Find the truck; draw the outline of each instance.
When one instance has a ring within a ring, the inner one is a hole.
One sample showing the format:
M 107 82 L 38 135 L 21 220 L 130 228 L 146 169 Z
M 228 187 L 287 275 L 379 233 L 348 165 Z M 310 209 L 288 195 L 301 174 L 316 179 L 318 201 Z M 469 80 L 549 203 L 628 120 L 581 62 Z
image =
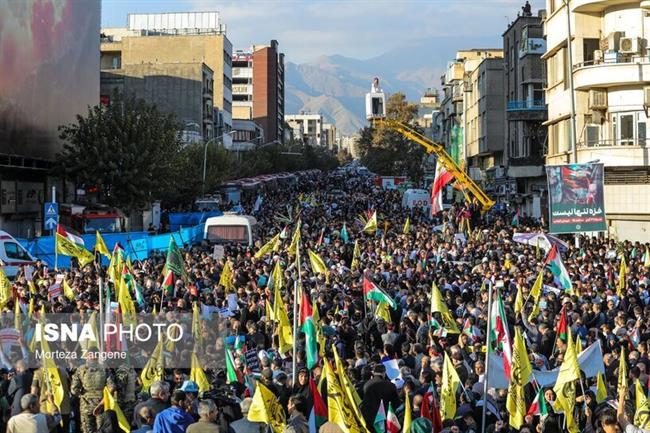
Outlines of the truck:
M 124 226 L 123 221 L 124 215 L 119 209 L 104 205 L 95 204 L 91 205 L 62 203 L 60 206 L 60 223 L 82 234 L 99 232 L 106 233 L 121 232 Z

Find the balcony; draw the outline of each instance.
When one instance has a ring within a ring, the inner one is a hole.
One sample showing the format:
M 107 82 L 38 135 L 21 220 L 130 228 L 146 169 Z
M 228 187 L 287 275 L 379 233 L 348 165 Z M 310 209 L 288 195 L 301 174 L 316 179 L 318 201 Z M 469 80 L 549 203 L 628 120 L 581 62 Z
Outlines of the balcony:
M 593 88 L 605 88 L 630 85 L 641 86 L 643 82 L 650 81 L 650 58 L 647 56 L 613 56 L 604 61 L 593 61 L 581 63 L 574 66 L 574 86 L 576 90 L 587 90 Z
M 604 10 L 613 6 L 625 4 L 629 4 L 631 2 L 628 0 L 572 0 L 571 4 L 572 8 L 572 12 L 577 13 L 598 13 L 604 11 Z
M 539 99 L 535 100 L 530 99 L 526 100 L 516 100 L 507 102 L 507 112 L 520 111 L 545 111 L 546 109 L 545 99 Z

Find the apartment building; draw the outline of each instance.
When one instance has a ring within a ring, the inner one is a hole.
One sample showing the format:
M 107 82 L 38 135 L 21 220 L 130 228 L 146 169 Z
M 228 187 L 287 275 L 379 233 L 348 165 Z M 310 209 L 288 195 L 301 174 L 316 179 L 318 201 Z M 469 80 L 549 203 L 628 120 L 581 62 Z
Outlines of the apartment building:
M 302 140 L 304 144 L 315 146 L 323 146 L 325 142 L 323 138 L 323 118 L 322 114 L 304 113 L 296 114 L 285 115 L 284 119 L 289 126 L 294 132 L 293 137 L 295 139 Z
M 423 129 L 425 137 L 433 137 L 433 128 L 434 116 L 440 111 L 440 101 L 439 94 L 437 89 L 428 88 L 421 97 L 418 106 L 417 118 L 415 119 L 415 123 Z
M 178 88 L 198 88 L 199 77 L 203 80 L 204 66 L 212 72 L 211 84 L 212 92 L 211 98 L 213 109 L 212 126 L 208 128 L 210 121 L 209 110 L 205 110 L 205 100 L 198 101 L 202 109 L 201 123 L 185 118 L 186 109 L 179 109 L 185 137 L 196 137 L 197 133 L 201 135 L 200 139 L 218 138 L 226 148 L 232 147 L 232 46 L 227 37 L 225 25 L 221 24 L 219 12 L 191 12 L 187 13 L 129 14 L 126 28 L 103 28 L 100 47 L 102 74 L 100 94 L 107 103 L 111 90 L 122 83 L 123 89 L 130 92 L 134 85 L 146 101 L 164 104 L 175 95 L 166 88 L 170 86 Z M 182 80 L 196 81 L 195 85 L 183 84 Z
M 279 52 L 278 43 L 275 39 L 267 45 L 256 45 L 244 50 L 236 50 L 233 54 L 233 118 L 244 120 L 254 120 L 264 131 L 263 142 L 268 142 L 276 140 L 283 141 L 284 137 L 284 54 Z
M 335 125 L 328 123 L 324 123 L 323 128 L 322 145 L 334 151 L 338 151 L 337 129 Z
M 545 66 L 541 56 L 546 50 L 542 21 L 546 13 L 542 9 L 534 16 L 532 11 L 524 8 L 523 12 L 511 23 L 503 34 L 504 54 L 504 94 L 506 107 L 504 132 L 505 140 L 503 165 L 506 175 L 496 182 L 495 196 L 504 198 L 518 205 L 523 214 L 537 218 L 543 215 L 542 207 L 543 199 L 547 186 L 544 170 L 544 146 L 546 142 L 547 130 L 543 124 L 547 119 L 546 103 L 544 98 L 545 76 Z
M 547 17 L 544 24 L 544 29 L 547 45 L 543 58 L 546 63 L 547 74 L 546 101 L 548 105 L 548 147 L 546 158 L 546 165 L 599 161 L 605 165 L 605 209 L 610 236 L 644 242 L 650 241 L 650 174 L 647 129 L 650 106 L 650 61 L 647 42 L 650 35 L 650 1 L 598 0 L 570 0 L 567 5 L 563 0 L 547 0 Z M 571 40 L 571 54 L 567 48 L 567 39 Z M 572 97 L 575 104 L 575 119 L 572 112 Z

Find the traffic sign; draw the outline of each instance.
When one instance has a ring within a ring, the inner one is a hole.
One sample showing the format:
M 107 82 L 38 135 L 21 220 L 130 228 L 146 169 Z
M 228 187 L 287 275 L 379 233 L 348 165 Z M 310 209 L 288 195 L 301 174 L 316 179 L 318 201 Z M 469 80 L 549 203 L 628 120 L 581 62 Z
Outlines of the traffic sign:
M 45 230 L 56 230 L 59 218 L 58 213 L 58 203 L 50 202 L 46 202 L 44 205 L 44 219 L 43 217 L 44 225 Z

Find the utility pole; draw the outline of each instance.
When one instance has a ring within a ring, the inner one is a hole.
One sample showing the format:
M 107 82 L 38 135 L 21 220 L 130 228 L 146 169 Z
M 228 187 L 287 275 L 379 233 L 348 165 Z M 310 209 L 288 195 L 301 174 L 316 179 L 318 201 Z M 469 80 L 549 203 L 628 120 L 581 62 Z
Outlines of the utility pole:
M 567 37 L 568 63 L 568 73 L 569 87 L 571 95 L 571 136 L 572 162 L 571 157 L 569 162 L 578 163 L 577 150 L 577 136 L 576 113 L 575 91 L 573 79 L 573 57 L 572 48 L 571 25 L 571 21 L 570 0 L 564 0 L 564 4 L 566 8 L 567 22 Z

